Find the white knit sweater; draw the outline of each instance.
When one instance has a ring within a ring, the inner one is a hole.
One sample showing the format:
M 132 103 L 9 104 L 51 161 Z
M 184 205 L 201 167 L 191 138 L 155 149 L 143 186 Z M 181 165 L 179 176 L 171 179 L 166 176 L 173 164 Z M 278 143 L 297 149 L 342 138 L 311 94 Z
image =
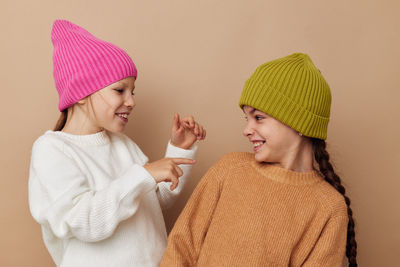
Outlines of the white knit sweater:
M 147 163 L 148 159 L 134 142 L 123 134 L 116 134 L 105 131 L 90 135 L 73 135 L 61 132 L 48 131 L 34 142 L 32 152 L 29 182 L 29 202 L 32 215 L 37 222 L 41 224 L 44 242 L 57 266 L 68 267 L 158 266 L 167 242 L 167 237 L 162 209 L 171 205 L 184 185 L 191 167 L 187 165 L 180 165 L 185 174 L 180 178 L 178 188 L 173 191 L 169 189 L 170 183 L 156 183 L 152 177 L 142 166 Z M 168 144 L 166 157 L 175 157 L 194 158 L 197 147 L 187 150 L 181 149 Z

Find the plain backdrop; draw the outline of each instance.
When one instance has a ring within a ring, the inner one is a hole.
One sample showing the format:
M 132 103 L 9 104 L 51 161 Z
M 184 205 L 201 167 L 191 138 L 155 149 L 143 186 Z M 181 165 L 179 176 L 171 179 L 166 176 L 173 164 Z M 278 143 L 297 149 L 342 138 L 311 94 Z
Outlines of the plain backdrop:
M 333 101 L 327 141 L 332 158 L 351 199 L 355 218 L 360 266 L 396 266 L 400 250 L 400 167 L 399 127 L 400 41 L 399 0 L 276 1 L 205 0 L 201 1 L 183 0 L 157 1 L 115 0 L 21 1 L 1 0 L 0 5 L 1 142 L 0 217 L 0 266 L 54 266 L 42 240 L 40 227 L 32 218 L 29 211 L 27 188 L 31 147 L 36 138 L 53 127 L 59 115 L 57 108 L 58 97 L 52 75 L 52 45 L 50 39 L 51 26 L 55 19 L 67 19 L 83 27 L 98 37 L 122 47 L 131 55 L 139 70 L 136 91 L 137 105 L 125 133 L 136 141 L 152 161 L 162 157 L 169 138 L 171 123 L 175 112 L 185 115 L 191 114 L 207 128 L 208 138 L 199 145 L 198 163 L 194 168 L 189 185 L 175 206 L 165 213 L 166 225 L 170 229 L 199 180 L 209 167 L 224 154 L 231 151 L 251 151 L 251 146 L 241 134 L 244 123 L 243 115 L 237 104 L 244 83 L 259 64 L 296 52 L 308 53 L 331 86 Z

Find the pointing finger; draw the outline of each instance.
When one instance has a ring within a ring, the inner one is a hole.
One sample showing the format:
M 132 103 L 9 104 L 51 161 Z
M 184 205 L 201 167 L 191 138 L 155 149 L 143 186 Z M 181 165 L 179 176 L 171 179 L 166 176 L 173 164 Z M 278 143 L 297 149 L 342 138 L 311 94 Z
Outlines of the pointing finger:
M 196 161 L 192 159 L 184 158 L 171 158 L 172 162 L 178 165 L 181 164 L 195 164 Z

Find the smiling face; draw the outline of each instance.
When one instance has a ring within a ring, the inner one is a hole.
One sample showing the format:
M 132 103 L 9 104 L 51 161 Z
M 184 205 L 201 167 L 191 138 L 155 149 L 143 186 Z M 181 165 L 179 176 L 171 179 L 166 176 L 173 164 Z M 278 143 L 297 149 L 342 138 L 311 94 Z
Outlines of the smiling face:
M 90 97 L 89 117 L 93 129 L 98 129 L 98 131 L 105 129 L 111 132 L 122 132 L 128 122 L 128 117 L 135 105 L 134 95 L 135 81 L 135 77 L 127 77 L 104 88 L 94 93 Z
M 244 136 L 248 137 L 253 146 L 256 161 L 283 164 L 290 161 L 295 156 L 299 154 L 302 140 L 302 137 L 294 130 L 281 122 L 261 111 L 249 106 L 244 106 L 243 109 L 247 120 L 247 124 L 243 131 Z

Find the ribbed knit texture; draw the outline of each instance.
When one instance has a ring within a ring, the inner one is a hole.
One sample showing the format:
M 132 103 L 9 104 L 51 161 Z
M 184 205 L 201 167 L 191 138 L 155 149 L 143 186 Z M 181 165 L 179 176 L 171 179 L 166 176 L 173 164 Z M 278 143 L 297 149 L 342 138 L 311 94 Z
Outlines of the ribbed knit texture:
M 245 105 L 251 106 L 268 114 L 306 136 L 313 137 L 325 140 L 327 136 L 327 129 L 330 113 L 331 95 L 329 86 L 318 69 L 315 66 L 308 55 L 300 53 L 296 53 L 291 55 L 268 62 L 258 67 L 251 77 L 246 82 L 239 103 L 241 109 Z
M 48 131 L 38 138 L 33 145 L 29 177 L 29 205 L 33 217 L 41 226 L 43 233 L 43 240 L 56 265 L 62 267 L 135 267 L 139 266 L 158 267 L 167 243 L 167 235 L 162 210 L 171 206 L 187 183 L 191 165 L 180 165 L 184 173 L 180 178 L 178 187 L 174 191 L 170 190 L 170 183 L 156 183 L 154 179 L 143 166 L 149 161 L 138 146 L 129 138 L 123 134 L 104 131 L 88 135 L 74 135 L 57 131 Z M 166 157 L 194 158 L 197 145 L 188 151 L 168 144 Z
M 347 227 L 347 208 L 343 198 L 335 189 L 322 179 L 316 171 L 301 173 L 266 164 L 256 162 L 252 153 L 231 153 L 226 155 L 206 173 L 196 188 L 170 234 L 167 247 L 161 263 L 161 267 L 180 266 L 230 266 L 319 266 L 341 266 L 345 254 Z
M 130 76 L 137 77 L 137 70 L 132 60 L 126 52 L 120 48 L 108 42 L 103 41 L 97 38 L 84 29 L 66 20 L 56 20 L 53 25 L 51 37 L 54 46 L 53 59 L 53 72 L 55 83 L 59 96 L 59 103 L 58 108 L 61 111 L 89 95 L 113 83 Z

